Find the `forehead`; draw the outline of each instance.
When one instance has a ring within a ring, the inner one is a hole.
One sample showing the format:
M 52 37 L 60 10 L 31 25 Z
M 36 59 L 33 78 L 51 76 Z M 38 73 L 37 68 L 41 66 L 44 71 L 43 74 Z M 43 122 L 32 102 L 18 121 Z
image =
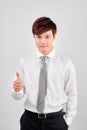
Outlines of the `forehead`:
M 52 35 L 53 35 L 52 30 L 50 30 L 45 32 L 41 34 L 39 35 L 41 36 Z

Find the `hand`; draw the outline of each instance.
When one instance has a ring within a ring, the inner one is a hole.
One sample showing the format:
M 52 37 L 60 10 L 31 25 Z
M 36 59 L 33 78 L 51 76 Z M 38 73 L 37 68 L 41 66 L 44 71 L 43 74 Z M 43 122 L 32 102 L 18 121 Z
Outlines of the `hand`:
M 16 72 L 17 79 L 14 81 L 13 86 L 14 90 L 17 92 L 19 92 L 23 87 L 23 85 L 19 72 Z
M 68 128 L 71 126 L 67 125 Z
M 66 124 L 69 129 L 70 126 L 70 124 L 69 126 L 66 122 Z

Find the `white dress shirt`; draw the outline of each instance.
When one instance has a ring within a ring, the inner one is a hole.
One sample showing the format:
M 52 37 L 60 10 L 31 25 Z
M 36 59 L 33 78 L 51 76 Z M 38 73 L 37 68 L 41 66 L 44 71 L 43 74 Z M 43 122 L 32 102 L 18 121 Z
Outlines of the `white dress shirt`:
M 75 68 L 71 60 L 67 57 L 63 55 L 61 55 L 57 52 L 54 51 L 54 49 L 47 55 L 48 57 L 46 61 L 47 63 L 47 94 L 45 98 L 45 106 L 44 113 L 56 112 L 62 109 L 62 108 L 66 108 L 65 120 L 68 125 L 71 125 L 73 117 L 74 117 L 76 113 L 77 100 L 77 96 L 76 79 Z M 40 57 L 44 55 L 37 50 L 35 53 L 29 54 L 25 56 L 20 60 L 17 70 L 20 74 L 21 78 L 23 82 L 23 88 L 21 91 L 17 92 L 14 91 L 14 89 L 12 89 L 12 95 L 15 99 L 19 100 L 22 99 L 25 94 L 26 94 L 26 98 L 27 97 L 24 103 L 24 108 L 30 111 L 38 113 L 37 109 L 36 108 L 38 94 L 39 84 L 39 77 L 41 64 L 41 60 Z M 14 80 L 16 80 L 16 74 Z

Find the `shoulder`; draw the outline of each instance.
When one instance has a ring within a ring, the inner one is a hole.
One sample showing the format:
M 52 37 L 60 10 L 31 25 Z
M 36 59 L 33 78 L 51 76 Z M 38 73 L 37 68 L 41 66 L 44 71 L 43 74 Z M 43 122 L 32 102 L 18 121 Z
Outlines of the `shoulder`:
M 61 53 L 57 52 L 56 55 L 57 59 L 61 64 L 63 66 L 67 68 L 68 67 L 74 68 L 72 67 L 74 67 L 74 63 L 72 59 L 66 55 L 65 55 Z
M 29 61 L 34 60 L 34 59 L 36 56 L 35 52 L 30 52 L 26 54 L 20 58 L 20 61 Z
M 61 53 L 57 52 L 56 51 L 56 56 L 59 61 L 66 64 L 70 62 L 72 62 L 70 58 L 70 57 L 67 56 Z

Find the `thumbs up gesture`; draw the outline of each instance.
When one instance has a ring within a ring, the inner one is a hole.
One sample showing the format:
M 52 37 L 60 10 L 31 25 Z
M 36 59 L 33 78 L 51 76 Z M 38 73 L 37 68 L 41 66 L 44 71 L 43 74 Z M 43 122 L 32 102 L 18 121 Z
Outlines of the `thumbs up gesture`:
M 14 90 L 17 92 L 19 92 L 23 87 L 23 85 L 19 72 L 16 72 L 16 77 L 18 78 L 14 81 L 13 86 Z

